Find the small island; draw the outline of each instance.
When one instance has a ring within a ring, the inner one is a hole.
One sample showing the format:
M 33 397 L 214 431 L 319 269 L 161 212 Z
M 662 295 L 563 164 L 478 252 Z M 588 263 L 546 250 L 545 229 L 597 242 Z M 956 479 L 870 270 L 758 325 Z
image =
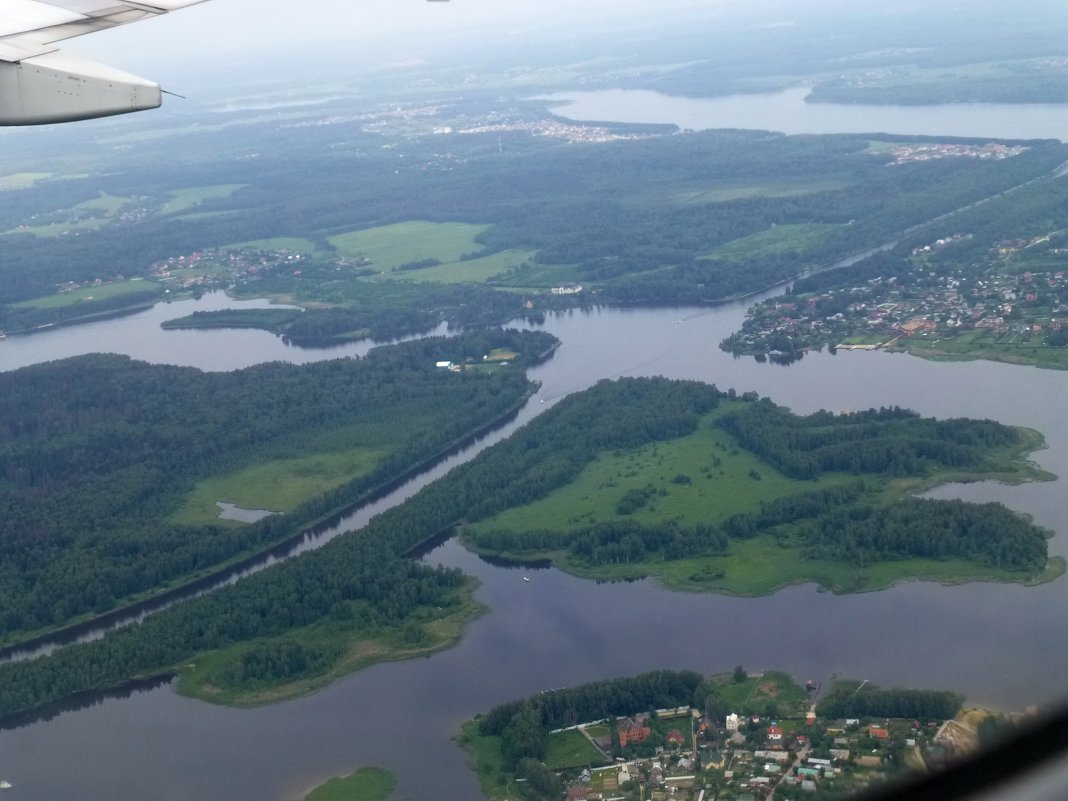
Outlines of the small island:
M 832 676 L 827 685 L 811 679 L 802 686 L 785 673 L 768 671 L 750 676 L 740 665 L 731 673 L 706 677 L 691 671 L 659 671 L 547 692 L 500 705 L 464 724 L 459 738 L 479 776 L 483 794 L 492 801 L 520 798 L 529 801 L 582 801 L 613 798 L 692 801 L 707 798 L 753 801 L 775 793 L 777 798 L 841 798 L 883 782 L 939 768 L 994 741 L 1018 724 L 1015 719 L 984 710 L 963 709 L 963 696 L 947 691 L 888 689 Z
M 1063 561 L 1047 558 L 1047 533 L 1001 505 L 918 498 L 913 493 L 945 482 L 990 479 L 1013 482 L 1050 478 L 1025 460 L 1026 454 L 1044 445 L 1040 434 L 987 421 L 926 419 L 901 408 L 795 415 L 766 399 L 691 382 L 639 379 L 603 383 L 555 408 L 483 458 L 476 471 L 510 476 L 510 482 L 470 508 L 462 528 L 463 543 L 479 553 L 528 563 L 549 561 L 570 573 L 600 580 L 655 576 L 672 588 L 749 595 L 765 594 L 791 584 L 813 582 L 837 592 L 880 589 L 902 580 L 923 579 L 951 583 L 974 580 L 1040 582 L 1063 573 Z

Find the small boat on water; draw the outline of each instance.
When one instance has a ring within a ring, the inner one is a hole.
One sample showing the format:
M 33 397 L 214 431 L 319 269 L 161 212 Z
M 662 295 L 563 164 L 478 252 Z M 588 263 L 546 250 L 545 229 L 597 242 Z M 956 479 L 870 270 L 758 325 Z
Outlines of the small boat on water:
M 529 577 L 525 576 L 523 576 L 523 581 L 526 582 L 530 582 L 531 579 Z
M 0 780 L 0 790 L 7 790 L 12 788 L 13 786 L 12 784 L 4 780 Z

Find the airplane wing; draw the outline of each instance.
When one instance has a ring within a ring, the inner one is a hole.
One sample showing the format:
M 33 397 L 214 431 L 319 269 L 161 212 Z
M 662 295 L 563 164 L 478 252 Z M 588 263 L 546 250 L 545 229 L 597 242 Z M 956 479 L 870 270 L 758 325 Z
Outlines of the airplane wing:
M 1 0 L 0 5 L 0 125 L 32 125 L 93 118 L 154 108 L 161 104 L 161 92 L 158 84 L 106 66 L 60 52 L 55 43 L 88 33 L 134 22 L 200 3 L 206 0 L 149 0 L 145 2 L 125 2 L 121 0 Z

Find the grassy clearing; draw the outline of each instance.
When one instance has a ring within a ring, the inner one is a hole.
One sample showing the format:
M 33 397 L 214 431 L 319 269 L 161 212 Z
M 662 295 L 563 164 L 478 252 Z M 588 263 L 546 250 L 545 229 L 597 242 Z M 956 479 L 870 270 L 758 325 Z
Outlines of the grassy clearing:
M 44 309 L 68 307 L 81 303 L 104 300 L 123 295 L 158 290 L 160 286 L 155 282 L 138 279 L 132 279 L 127 281 L 107 283 L 95 286 L 80 288 L 70 291 L 19 302 L 11 305 L 15 307 Z
M 729 675 L 724 677 L 720 687 L 720 693 L 725 702 L 733 709 L 748 713 L 752 710 L 763 712 L 768 701 L 775 701 L 783 712 L 799 712 L 807 705 L 808 693 L 787 674 L 774 671 L 767 671 L 761 675 L 749 676 L 744 682 L 734 682 Z
M 323 453 L 298 458 L 280 459 L 258 463 L 237 472 L 198 482 L 184 504 L 171 518 L 172 522 L 189 525 L 199 525 L 219 522 L 216 501 L 231 502 L 244 509 L 267 509 L 284 512 L 372 470 L 380 457 L 381 450 L 358 448 L 334 453 Z
M 829 237 L 839 230 L 841 226 L 828 224 L 786 224 L 775 226 L 754 234 L 734 240 L 718 247 L 705 254 L 708 257 L 743 260 L 763 256 L 770 256 L 792 251 L 803 251 L 821 244 Z
M 356 631 L 339 621 L 326 621 L 307 627 L 288 631 L 285 636 L 311 646 L 333 648 L 341 644 L 343 653 L 325 672 L 282 682 L 261 682 L 238 687 L 227 686 L 218 679 L 248 651 L 262 641 L 243 642 L 231 647 L 202 654 L 195 661 L 180 667 L 178 689 L 182 694 L 220 705 L 246 708 L 281 702 L 317 691 L 342 677 L 377 663 L 423 657 L 448 648 L 458 643 L 469 623 L 484 612 L 485 608 L 473 598 L 476 581 L 470 578 L 465 585 L 457 590 L 447 606 L 423 609 L 407 622 L 418 626 L 421 635 L 416 645 L 405 641 L 399 630 L 384 629 L 369 634 L 366 629 Z
M 503 276 L 495 281 L 495 285 L 504 288 L 511 288 L 531 290 L 543 290 L 567 282 L 575 281 L 578 277 L 573 266 L 560 264 L 548 265 L 529 262 L 513 273 Z
M 224 247 L 235 249 L 284 250 L 312 254 L 319 254 L 319 248 L 309 239 L 294 237 L 277 237 L 229 244 Z
M 551 770 L 556 771 L 590 765 L 598 765 L 604 763 L 604 758 L 582 733 L 576 730 L 571 730 L 554 734 L 549 737 L 545 762 Z
M 423 269 L 407 271 L 388 271 L 377 277 L 381 279 L 444 283 L 482 283 L 509 270 L 519 268 L 533 258 L 537 251 L 525 250 L 505 250 L 482 257 L 460 261 L 454 261 Z
M 396 778 L 386 771 L 376 768 L 364 768 L 344 777 L 333 778 L 316 788 L 304 798 L 304 801 L 385 801 L 396 786 Z
M 53 177 L 54 173 L 17 173 L 10 175 L 0 177 L 0 191 L 8 191 L 32 188 L 38 182 L 46 180 Z
M 909 340 L 899 345 L 913 355 L 934 360 L 956 361 L 981 359 L 1051 369 L 1068 369 L 1068 347 L 1047 346 L 1038 339 L 1023 342 L 999 341 L 992 334 L 982 331 L 971 331 L 952 338 L 943 338 L 935 340 Z
M 330 237 L 329 242 L 336 247 L 341 255 L 352 257 L 365 257 L 371 260 L 376 268 L 383 271 L 391 271 L 399 266 L 428 259 L 436 259 L 445 264 L 459 261 L 462 254 L 477 252 L 483 248 L 474 240 L 476 236 L 486 230 L 489 226 L 461 223 L 438 223 L 422 221 L 409 221 L 396 224 L 355 231 Z M 400 277 L 413 277 L 418 270 L 410 273 L 400 273 Z
M 175 214 L 192 208 L 209 199 L 230 197 L 237 190 L 243 188 L 247 184 L 226 184 L 222 185 L 211 185 L 173 190 L 168 193 L 170 198 L 160 209 L 160 214 Z
M 131 198 L 116 196 L 101 192 L 98 197 L 73 206 L 68 220 L 39 226 L 26 226 L 10 230 L 5 233 L 27 233 L 40 237 L 56 237 L 73 232 L 100 228 L 111 223 L 114 215 L 135 201 Z M 100 212 L 90 217 L 80 220 L 79 215 L 86 212 Z
M 713 419 L 736 409 L 739 404 L 725 402 L 690 436 L 666 442 L 651 443 L 633 450 L 600 454 L 571 484 L 557 489 L 544 498 L 471 524 L 472 529 L 510 529 L 518 531 L 548 528 L 562 529 L 620 518 L 615 507 L 626 492 L 652 486 L 658 494 L 645 506 L 628 517 L 647 524 L 673 518 L 688 524 L 718 522 L 726 517 L 755 508 L 761 502 L 848 480 L 845 476 L 831 476 L 808 482 L 787 478 L 747 451 L 740 449 L 732 436 L 712 426 Z M 689 477 L 691 484 L 674 483 L 677 476 Z M 761 477 L 754 479 L 752 470 Z
M 689 204 L 698 204 L 729 201 L 754 197 L 793 197 L 840 189 L 850 186 L 850 182 L 845 180 L 825 180 L 821 181 L 790 182 L 761 184 L 724 185 L 715 187 L 692 189 L 671 195 L 668 199 Z

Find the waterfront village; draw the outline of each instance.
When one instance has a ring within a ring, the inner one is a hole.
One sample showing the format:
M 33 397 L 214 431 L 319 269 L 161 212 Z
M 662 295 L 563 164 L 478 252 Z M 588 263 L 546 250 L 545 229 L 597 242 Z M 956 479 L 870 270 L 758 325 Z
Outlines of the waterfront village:
M 966 355 L 968 349 L 1022 347 L 1059 347 L 1068 343 L 1068 248 L 1050 246 L 1053 235 L 997 242 L 986 256 L 984 270 L 978 274 L 935 269 L 929 259 L 973 238 L 971 233 L 959 233 L 915 248 L 910 255 L 911 271 L 903 276 L 879 276 L 861 285 L 776 297 L 750 309 L 741 330 L 724 341 L 720 347 L 737 354 L 748 354 L 774 361 L 789 361 L 806 350 L 829 346 L 835 349 L 912 349 L 918 347 Z M 1031 250 L 1041 254 L 1033 269 L 1020 269 L 1021 257 L 1029 256 Z
M 567 801 L 627 801 L 634 799 L 694 801 L 761 801 L 772 798 L 783 800 L 849 794 L 909 771 L 924 772 L 976 751 L 980 742 L 974 723 L 986 713 L 964 711 L 953 720 L 866 718 L 822 719 L 813 704 L 806 716 L 790 719 L 733 713 L 714 720 L 689 707 L 656 710 L 623 718 L 585 723 L 550 733 L 550 738 L 582 738 L 591 751 L 590 763 L 563 771 Z M 625 757 L 613 760 L 610 755 L 621 747 Z

